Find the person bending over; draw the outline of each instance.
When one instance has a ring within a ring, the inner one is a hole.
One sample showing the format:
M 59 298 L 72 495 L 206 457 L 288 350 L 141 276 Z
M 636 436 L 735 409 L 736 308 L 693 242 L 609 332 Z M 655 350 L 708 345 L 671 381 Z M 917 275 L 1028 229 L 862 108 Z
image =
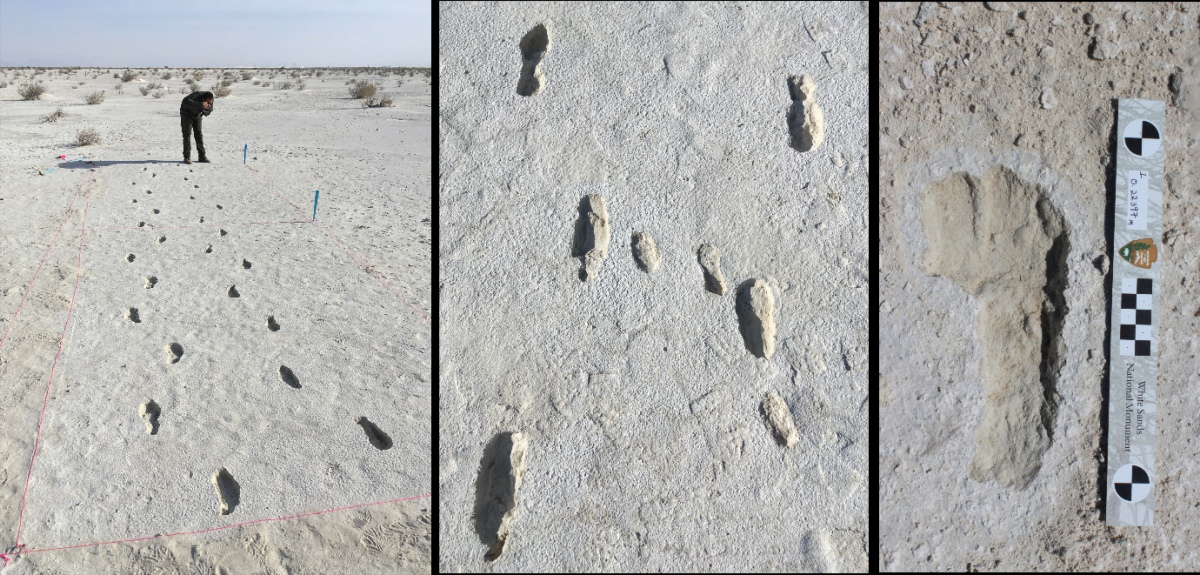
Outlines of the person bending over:
M 212 111 L 214 99 L 214 93 L 207 91 L 191 93 L 182 100 L 180 110 L 183 139 L 184 164 L 191 164 L 191 131 L 195 132 L 196 145 L 199 156 L 198 161 L 204 163 L 209 163 L 205 151 L 202 135 L 202 118 L 209 115 Z

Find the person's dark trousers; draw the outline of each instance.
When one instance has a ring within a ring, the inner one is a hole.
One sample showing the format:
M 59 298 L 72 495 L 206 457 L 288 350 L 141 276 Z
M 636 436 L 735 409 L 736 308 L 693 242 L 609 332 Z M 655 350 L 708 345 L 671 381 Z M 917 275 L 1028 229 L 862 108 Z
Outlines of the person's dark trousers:
M 181 114 L 181 121 L 185 159 L 190 158 L 191 152 L 191 133 L 194 129 L 195 134 L 196 146 L 200 158 L 205 158 L 206 156 L 202 135 L 202 116 L 193 119 Z

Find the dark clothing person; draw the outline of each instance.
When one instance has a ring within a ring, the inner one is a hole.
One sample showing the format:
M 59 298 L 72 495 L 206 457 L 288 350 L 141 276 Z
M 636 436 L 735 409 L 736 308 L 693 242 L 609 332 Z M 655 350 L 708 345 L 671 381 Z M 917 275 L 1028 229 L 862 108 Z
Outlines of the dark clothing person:
M 202 118 L 211 114 L 214 97 L 212 91 L 192 92 L 182 100 L 180 111 L 184 150 L 184 163 L 190 163 L 191 149 L 191 131 L 195 133 L 196 144 L 200 162 L 208 162 L 205 151 L 202 135 Z

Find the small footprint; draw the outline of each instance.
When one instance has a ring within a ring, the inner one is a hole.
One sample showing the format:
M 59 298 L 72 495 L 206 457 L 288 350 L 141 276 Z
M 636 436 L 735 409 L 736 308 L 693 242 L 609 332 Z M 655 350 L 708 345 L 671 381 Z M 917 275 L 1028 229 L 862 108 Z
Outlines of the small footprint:
M 159 214 L 160 212 L 160 210 L 158 209 L 154 209 L 152 210 L 153 214 Z
M 198 189 L 199 187 L 198 185 L 194 185 L 194 188 Z
M 223 236 L 227 235 L 227 233 L 224 229 L 220 229 L 219 232 L 219 236 Z
M 228 296 L 232 298 L 236 298 L 240 297 L 240 293 L 237 290 L 235 285 L 231 285 L 227 291 Z
M 544 74 L 540 65 L 542 60 L 550 45 L 549 35 L 544 25 L 539 24 L 526 34 L 520 43 L 520 50 L 523 60 L 523 64 L 517 88 L 518 95 L 531 96 L 539 93 L 543 90 Z
M 139 227 L 144 227 L 145 223 L 144 221 L 139 221 L 137 225 Z
M 721 255 L 719 251 L 715 246 L 708 244 L 702 244 L 698 252 L 698 258 L 704 273 L 706 288 L 708 291 L 717 295 L 724 295 L 727 289 L 726 284 L 720 269 L 720 259 Z
M 145 282 L 145 289 L 150 289 L 154 287 L 158 281 L 157 276 L 147 276 Z
M 184 352 L 182 346 L 177 343 L 172 343 L 164 347 L 168 357 L 168 362 L 171 364 L 177 363 L 181 358 Z
M 240 502 L 240 486 L 228 471 L 223 467 L 217 469 L 213 475 L 211 481 L 217 492 L 219 503 L 219 514 L 224 515 L 230 514 Z
M 160 413 L 160 407 L 152 400 L 147 400 L 140 405 L 139 410 L 139 415 L 145 422 L 147 430 L 150 435 L 156 435 L 158 427 L 158 420 Z
M 131 203 L 137 203 L 137 200 L 132 198 Z
M 301 385 L 295 375 L 290 368 L 281 365 L 278 371 L 282 381 L 291 387 L 296 389 L 300 389 Z
M 267 316 L 267 326 L 270 331 L 277 331 L 281 328 L 273 316 Z
M 146 194 L 151 195 L 152 193 L 149 189 L 148 191 L 147 189 Z
M 223 206 L 219 204 L 217 204 L 216 207 L 218 209 L 223 209 Z
M 132 254 L 128 254 L 125 258 L 127 262 L 133 262 L 135 259 L 135 255 L 131 253 Z
M 370 443 L 379 450 L 386 450 L 392 447 L 392 441 L 388 435 L 381 430 L 364 416 L 354 418 L 354 422 L 362 427 Z
M 202 216 L 200 216 L 199 221 L 199 223 L 204 223 L 204 217 Z
M 159 236 L 157 240 L 157 243 L 162 243 L 166 241 L 166 237 L 164 236 Z
M 820 146 L 824 137 L 824 119 L 822 110 L 815 102 L 813 95 L 817 86 L 807 74 L 799 77 L 791 76 L 788 80 L 789 89 L 793 102 L 788 115 L 788 123 L 792 139 L 791 146 L 801 152 L 810 151 Z
M 204 253 L 210 253 L 212 252 L 212 248 L 211 244 L 205 248 Z
M 252 265 L 248 260 L 243 259 L 241 264 L 244 269 L 250 269 Z
M 137 308 L 130 307 L 125 314 L 125 318 L 130 321 L 134 323 L 140 323 L 139 314 Z

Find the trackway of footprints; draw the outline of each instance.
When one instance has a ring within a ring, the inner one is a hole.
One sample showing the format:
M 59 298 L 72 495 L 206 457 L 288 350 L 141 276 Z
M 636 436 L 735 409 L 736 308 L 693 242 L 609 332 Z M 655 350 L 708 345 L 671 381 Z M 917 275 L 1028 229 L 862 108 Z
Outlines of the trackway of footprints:
M 484 556 L 485 561 L 495 561 L 503 554 L 517 508 L 517 494 L 524 472 L 528 442 L 520 431 L 497 433 L 485 449 L 481 464 L 474 515 L 477 532 L 488 549 Z M 738 285 L 734 308 L 746 349 L 756 357 L 769 360 L 774 355 L 776 335 L 774 294 L 765 279 L 751 278 Z M 601 268 L 607 259 L 611 229 L 606 203 L 601 195 L 587 195 L 580 201 L 572 246 L 572 256 L 581 259 L 580 279 L 584 282 L 596 281 Z M 768 392 L 760 404 L 760 415 L 768 432 L 782 448 L 794 448 L 800 440 L 790 409 L 784 399 L 774 392 Z M 727 281 L 721 269 L 721 252 L 713 244 L 701 244 L 695 251 L 703 282 L 695 289 L 703 289 L 717 297 L 723 297 L 728 291 Z M 637 231 L 631 237 L 632 255 L 638 269 L 652 276 L 660 268 L 662 254 L 649 232 Z
M 482 481 L 477 484 L 476 529 L 488 550 L 483 558 L 495 562 L 503 553 L 516 509 L 516 496 L 524 469 L 527 441 L 520 432 L 505 432 L 495 436 L 485 451 L 481 466 Z M 746 349 L 756 357 L 769 360 L 774 355 L 776 335 L 774 294 L 765 279 L 751 278 L 737 286 L 734 308 Z M 579 203 L 571 256 L 581 260 L 579 279 L 584 282 L 595 281 L 608 256 L 611 230 L 607 208 L 603 196 L 592 194 L 584 197 Z M 808 75 L 788 76 L 786 84 L 792 102 L 787 114 L 790 147 L 799 152 L 808 152 L 820 147 L 824 139 L 824 114 L 815 100 L 816 84 Z M 538 24 L 523 37 L 518 47 L 522 63 L 516 93 L 528 97 L 544 94 L 547 82 L 543 63 L 551 47 L 551 33 L 544 24 Z M 800 442 L 789 407 L 779 395 L 771 391 L 761 401 L 760 414 L 768 431 L 782 447 L 791 448 Z M 703 290 L 722 298 L 730 288 L 721 269 L 721 252 L 714 244 L 700 244 L 695 252 L 703 280 Z M 663 257 L 652 236 L 646 231 L 636 231 L 631 238 L 632 255 L 638 269 L 653 276 L 659 268 Z
M 214 471 L 211 481 L 217 495 L 218 513 L 222 515 L 232 514 L 240 501 L 241 491 L 240 485 L 226 468 L 222 467 Z M 392 439 L 382 430 L 363 415 L 353 418 L 353 424 L 360 426 L 364 432 L 366 441 L 378 450 L 386 450 L 392 448 Z M 143 421 L 148 435 L 154 436 L 158 434 L 163 416 L 162 409 L 153 399 L 147 399 L 137 406 L 138 417 Z M 186 357 L 186 350 L 180 342 L 169 342 L 162 347 L 166 362 L 170 365 L 179 364 Z M 285 365 L 279 365 L 277 374 L 281 383 L 295 390 L 303 389 L 300 379 L 294 371 Z M 140 324 L 144 319 L 136 307 L 128 307 L 124 314 L 124 319 L 133 324 Z M 282 330 L 274 315 L 268 315 L 265 320 L 265 328 L 272 333 Z M 160 282 L 156 275 L 146 275 L 143 288 L 152 291 Z M 225 291 L 228 298 L 239 298 L 242 294 L 233 283 Z M 254 266 L 248 259 L 242 259 L 238 265 L 243 270 L 249 270 Z M 136 254 L 129 253 L 122 259 L 131 264 L 138 260 Z M 159 246 L 167 243 L 167 236 L 159 235 L 155 241 Z M 209 244 L 202 250 L 205 255 L 213 253 L 213 244 Z M 217 236 L 222 239 L 229 234 L 223 229 L 218 229 Z M 160 208 L 151 208 L 152 215 L 160 215 Z M 136 226 L 143 229 L 146 225 L 146 221 L 138 221 Z M 152 190 L 145 190 L 146 195 L 153 195 Z M 131 203 L 138 204 L 138 199 L 131 199 Z M 223 209 L 223 205 L 217 204 L 216 209 Z M 205 222 L 202 215 L 198 223 Z M 194 189 L 199 189 L 199 184 L 194 184 Z M 150 177 L 157 177 L 153 172 Z M 131 182 L 136 187 L 138 182 Z M 196 196 L 189 196 L 192 201 Z

